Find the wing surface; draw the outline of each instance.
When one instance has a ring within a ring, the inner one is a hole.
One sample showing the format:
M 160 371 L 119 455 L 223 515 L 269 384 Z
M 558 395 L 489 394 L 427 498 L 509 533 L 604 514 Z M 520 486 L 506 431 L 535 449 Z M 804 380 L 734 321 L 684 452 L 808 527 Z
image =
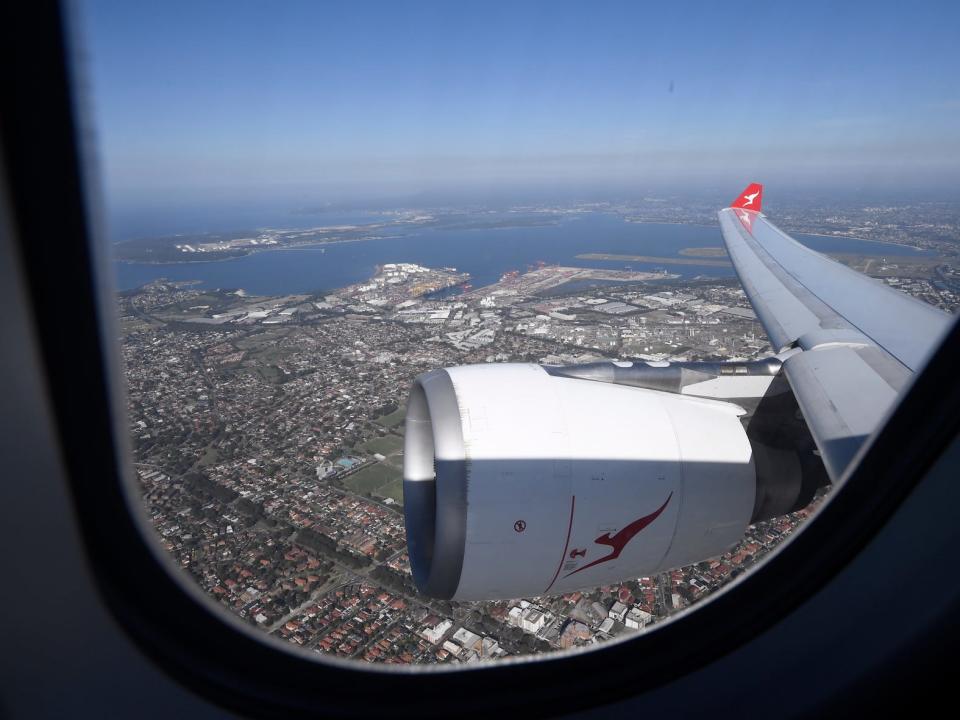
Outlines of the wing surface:
M 866 438 L 877 428 L 914 372 L 920 369 L 951 323 L 951 317 L 930 305 L 895 290 L 810 249 L 785 234 L 760 212 L 762 187 L 753 183 L 727 208 L 718 213 L 726 248 L 746 293 L 774 348 L 785 355 L 784 369 L 832 479 L 838 479 Z

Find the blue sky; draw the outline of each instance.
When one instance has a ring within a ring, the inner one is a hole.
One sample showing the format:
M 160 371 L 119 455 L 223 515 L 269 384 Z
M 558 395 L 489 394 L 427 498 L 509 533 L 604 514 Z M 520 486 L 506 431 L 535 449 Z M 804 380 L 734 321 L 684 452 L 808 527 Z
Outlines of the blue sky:
M 189 200 L 307 195 L 321 200 L 445 189 L 564 184 L 656 187 L 658 183 L 744 184 L 746 180 L 876 183 L 953 182 L 960 175 L 960 3 L 810 2 L 545 2 L 311 2 L 137 3 L 84 0 L 79 3 L 83 69 L 108 197 L 114 205 L 159 198 Z

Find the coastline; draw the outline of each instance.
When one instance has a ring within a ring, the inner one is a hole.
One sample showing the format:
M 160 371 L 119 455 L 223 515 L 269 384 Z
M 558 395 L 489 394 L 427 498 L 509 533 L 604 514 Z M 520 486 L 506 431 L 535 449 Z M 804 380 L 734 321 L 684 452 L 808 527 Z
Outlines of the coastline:
M 184 266 L 217 263 L 239 260 L 258 254 L 276 251 L 320 248 L 330 245 L 336 245 L 369 241 L 410 237 L 414 236 L 418 233 L 413 233 L 409 235 L 381 236 L 365 238 L 342 239 L 323 242 L 293 245 L 262 247 L 251 248 L 242 254 L 228 257 L 212 259 L 156 261 L 112 258 L 113 263 L 129 265 L 168 266 Z

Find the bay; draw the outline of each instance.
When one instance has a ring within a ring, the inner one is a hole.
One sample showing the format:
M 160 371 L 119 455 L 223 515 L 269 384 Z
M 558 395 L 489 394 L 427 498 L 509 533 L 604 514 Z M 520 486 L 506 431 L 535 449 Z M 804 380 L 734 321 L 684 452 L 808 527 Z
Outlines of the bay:
M 203 289 L 242 289 L 254 295 L 282 295 L 340 288 L 369 278 L 383 263 L 408 262 L 434 267 L 451 267 L 470 273 L 474 287 L 495 283 L 506 271 L 523 271 L 540 263 L 616 269 L 651 270 L 661 267 L 684 278 L 703 277 L 725 278 L 734 276 L 733 268 L 723 267 L 577 259 L 577 255 L 587 253 L 680 257 L 683 248 L 718 248 L 723 245 L 719 227 L 626 222 L 619 216 L 603 212 L 566 216 L 553 225 L 472 229 L 456 228 L 421 228 L 398 237 L 334 243 L 314 247 L 269 250 L 234 259 L 211 262 L 166 264 L 114 263 L 117 289 L 131 289 L 160 278 L 197 281 Z M 797 240 L 817 251 L 883 256 L 926 254 L 908 247 L 848 238 L 796 235 Z

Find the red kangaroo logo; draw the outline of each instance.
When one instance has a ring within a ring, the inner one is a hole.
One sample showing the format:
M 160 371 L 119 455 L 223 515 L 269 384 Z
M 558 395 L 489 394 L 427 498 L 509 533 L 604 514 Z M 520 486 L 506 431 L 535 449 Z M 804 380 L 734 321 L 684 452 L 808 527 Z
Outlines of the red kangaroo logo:
M 586 548 L 582 549 L 575 549 L 570 552 L 569 555 L 570 558 L 573 559 L 577 557 L 584 557 L 586 553 Z
M 657 519 L 667 506 L 672 498 L 672 491 L 661 507 L 652 513 L 637 519 L 612 536 L 608 532 L 595 539 L 594 543 L 610 546 L 612 550 L 609 554 L 569 573 L 563 577 L 565 578 L 599 564 L 618 558 L 626 545 L 641 531 Z

